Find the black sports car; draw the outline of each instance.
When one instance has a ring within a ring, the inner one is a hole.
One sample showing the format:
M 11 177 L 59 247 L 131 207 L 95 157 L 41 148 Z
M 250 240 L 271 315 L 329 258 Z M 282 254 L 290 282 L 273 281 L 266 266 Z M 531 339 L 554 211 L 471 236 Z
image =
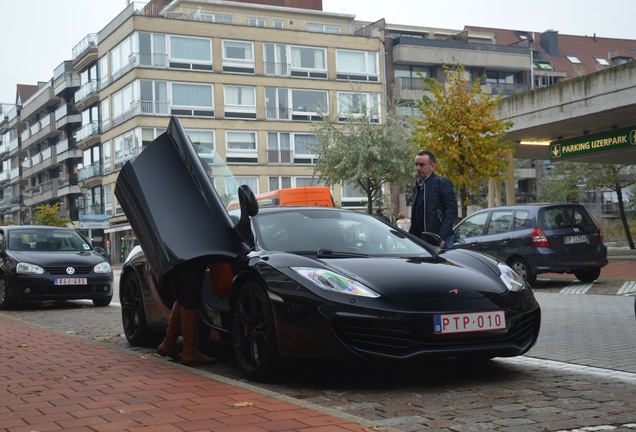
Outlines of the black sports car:
M 109 306 L 113 295 L 113 273 L 111 267 L 103 255 L 103 249 L 93 248 L 87 240 L 73 229 L 48 226 L 24 225 L 26 226 L 0 226 L 0 309 L 12 308 L 19 301 L 67 300 L 90 299 L 97 306 Z
M 505 264 L 469 250 L 444 250 L 370 215 L 335 208 L 313 207 L 284 207 L 260 209 L 248 187 L 238 187 L 241 215 L 227 214 L 227 189 L 223 189 L 223 200 L 216 190 L 234 184 L 218 157 L 212 165 L 212 182 L 177 118 L 172 118 L 168 131 L 151 143 L 136 160 L 124 166 L 117 182 L 116 194 L 142 246 L 124 264 L 119 287 L 125 337 L 134 345 L 156 343 L 163 335 L 174 296 L 170 281 L 170 271 L 186 261 L 206 257 L 211 261 L 231 262 L 234 274 L 231 290 L 217 293 L 208 278 L 204 287 L 201 317 L 214 339 L 231 344 L 241 370 L 251 379 L 264 379 L 286 358 L 358 358 L 378 364 L 415 362 L 432 357 L 486 358 L 523 355 L 536 343 L 540 327 L 540 308 L 528 284 Z

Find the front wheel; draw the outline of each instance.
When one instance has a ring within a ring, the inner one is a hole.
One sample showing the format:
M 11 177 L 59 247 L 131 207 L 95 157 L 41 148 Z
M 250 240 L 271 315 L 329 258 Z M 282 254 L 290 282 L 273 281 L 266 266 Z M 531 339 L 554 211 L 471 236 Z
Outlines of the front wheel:
M 124 333 L 129 343 L 135 346 L 156 346 L 161 339 L 161 335 L 150 330 L 147 324 L 141 291 L 134 273 L 131 272 L 126 275 L 121 290 L 121 314 Z
M 591 268 L 593 269 L 580 270 L 574 271 L 574 276 L 582 282 L 587 283 L 593 282 L 599 278 L 601 272 L 601 268 Z
M 530 285 L 533 286 L 536 282 L 536 275 L 533 273 L 531 268 L 527 262 L 522 258 L 515 258 L 510 261 L 509 266 Z
M 108 297 L 95 299 L 93 299 L 93 302 L 94 306 L 99 307 L 104 307 L 108 306 L 111 302 L 112 300 L 112 296 Z
M 6 280 L 4 277 L 0 277 L 0 310 L 6 310 L 10 309 L 15 306 L 14 300 L 10 297 L 8 285 Z
M 264 380 L 273 376 L 278 368 L 278 357 L 273 315 L 265 290 L 255 282 L 248 282 L 240 288 L 232 307 L 232 336 L 235 358 L 244 375 L 253 380 Z

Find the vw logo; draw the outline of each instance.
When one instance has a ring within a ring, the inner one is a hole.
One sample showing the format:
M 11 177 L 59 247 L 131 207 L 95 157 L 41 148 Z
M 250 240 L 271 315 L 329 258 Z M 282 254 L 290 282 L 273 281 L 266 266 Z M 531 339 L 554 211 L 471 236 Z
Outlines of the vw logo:
M 75 273 L 75 269 L 72 267 L 67 267 L 66 269 L 66 273 L 70 275 L 73 275 Z

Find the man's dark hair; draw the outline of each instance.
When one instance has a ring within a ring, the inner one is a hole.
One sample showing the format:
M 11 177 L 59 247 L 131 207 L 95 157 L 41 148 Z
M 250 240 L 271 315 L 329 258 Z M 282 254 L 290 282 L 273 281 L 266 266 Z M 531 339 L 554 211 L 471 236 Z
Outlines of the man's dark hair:
M 436 162 L 435 157 L 432 152 L 426 150 L 422 150 L 417 153 L 417 156 L 422 156 L 426 155 L 429 157 L 429 161 L 432 163 L 434 163 Z

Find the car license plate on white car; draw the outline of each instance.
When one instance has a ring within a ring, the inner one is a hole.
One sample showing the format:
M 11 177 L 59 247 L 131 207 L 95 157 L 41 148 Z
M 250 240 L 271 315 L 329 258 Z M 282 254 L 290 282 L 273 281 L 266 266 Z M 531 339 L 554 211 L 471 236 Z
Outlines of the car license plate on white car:
M 434 315 L 434 334 L 444 334 L 483 331 L 502 329 L 506 329 L 505 313 L 502 311 L 493 311 L 489 312 Z
M 568 244 L 587 243 L 588 241 L 588 236 L 586 235 L 575 235 L 571 236 L 564 236 L 563 238 L 563 242 L 566 246 Z
M 57 285 L 87 285 L 87 278 L 58 278 L 54 279 L 54 284 Z

